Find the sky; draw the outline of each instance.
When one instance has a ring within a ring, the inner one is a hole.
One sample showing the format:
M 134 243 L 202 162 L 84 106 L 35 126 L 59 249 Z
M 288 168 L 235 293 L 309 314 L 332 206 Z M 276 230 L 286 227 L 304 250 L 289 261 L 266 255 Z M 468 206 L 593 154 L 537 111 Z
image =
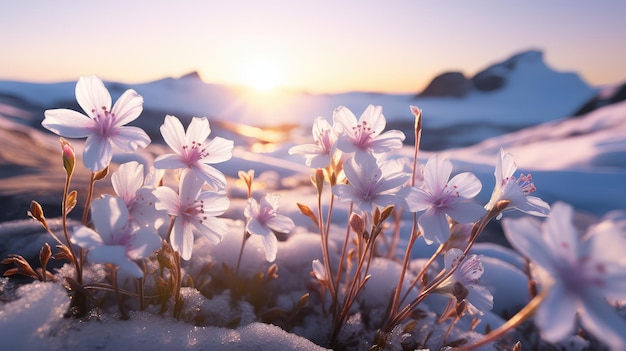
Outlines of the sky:
M 454 1 L 450 0 L 330 1 L 269 0 L 265 1 L 170 1 L 138 0 L 86 1 L 82 0 L 52 1 L 3 1 L 0 5 L 0 79 L 45 82 L 72 81 L 81 76 L 96 75 L 106 80 L 130 83 L 142 83 L 166 77 L 177 77 L 196 70 L 206 83 L 246 85 L 267 89 L 277 86 L 317 93 L 360 91 L 395 93 L 410 93 L 422 91 L 434 76 L 453 69 L 470 76 L 492 64 L 529 49 L 542 49 L 547 64 L 556 70 L 577 72 L 590 85 L 614 84 L 626 80 L 626 46 L 622 43 L 626 35 L 626 2 L 621 0 L 582 1 L 578 0 L 492 0 Z

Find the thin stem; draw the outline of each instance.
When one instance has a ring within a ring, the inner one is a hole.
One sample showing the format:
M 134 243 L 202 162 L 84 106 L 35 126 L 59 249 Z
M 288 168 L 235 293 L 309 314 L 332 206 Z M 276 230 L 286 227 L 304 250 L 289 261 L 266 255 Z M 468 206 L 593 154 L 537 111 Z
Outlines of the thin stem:
M 122 297 L 119 290 L 117 279 L 117 273 L 118 267 L 110 264 L 107 264 L 108 267 L 111 273 L 111 278 L 112 284 L 115 294 L 116 299 L 121 316 L 121 320 L 128 320 L 129 318 L 128 314 L 123 304 Z
M 76 280 L 79 285 L 82 285 L 82 268 L 80 264 L 83 260 L 78 260 L 76 253 L 71 242 L 67 224 L 67 203 L 71 179 L 71 175 L 67 175 L 65 180 L 63 196 L 62 201 L 62 225 L 63 231 L 67 246 L 70 252 L 72 263 L 76 270 Z
M 436 252 L 432 255 L 421 269 L 414 279 L 401 299 L 399 303 L 400 304 L 402 304 L 407 297 L 411 289 L 417 285 L 417 283 L 421 281 L 428 268 L 435 260 L 443 250 L 444 244 L 440 244 Z
M 242 242 L 240 249 L 234 276 L 237 277 L 239 272 L 245 245 L 247 241 L 250 236 L 246 229 L 246 225 L 244 225 L 243 237 Z M 247 224 L 247 220 L 246 223 Z
M 534 315 L 535 311 L 545 298 L 548 292 L 548 289 L 544 289 L 540 294 L 536 296 L 523 308 L 506 322 L 496 329 L 490 332 L 477 342 L 472 344 L 453 348 L 456 351 L 468 351 L 485 345 L 498 339 L 509 331 L 515 328 Z
M 338 285 L 341 280 L 342 267 L 344 267 L 346 256 L 347 248 L 351 231 L 350 225 L 347 225 L 346 232 L 339 263 L 339 267 L 337 271 L 336 281 Z M 348 218 L 352 217 L 353 209 L 353 204 L 351 201 L 348 214 Z
M 86 226 L 89 214 L 89 213 L 91 201 L 93 197 L 94 190 L 96 178 L 96 173 L 92 171 L 90 179 L 88 192 L 86 201 L 82 218 L 82 224 Z

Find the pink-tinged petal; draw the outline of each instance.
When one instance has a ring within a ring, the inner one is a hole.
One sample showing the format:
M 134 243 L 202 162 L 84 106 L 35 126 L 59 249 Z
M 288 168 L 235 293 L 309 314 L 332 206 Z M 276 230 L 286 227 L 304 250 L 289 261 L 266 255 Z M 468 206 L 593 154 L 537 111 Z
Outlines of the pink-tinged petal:
M 143 110 L 143 97 L 134 90 L 133 89 L 129 89 L 122 94 L 115 103 L 111 111 L 115 118 L 114 123 L 114 127 L 120 127 L 137 119 Z
M 321 117 L 317 117 L 314 122 L 313 126 L 312 127 L 312 133 L 313 139 L 317 141 L 318 140 L 323 136 L 326 131 L 332 130 L 332 128 L 328 121 L 325 118 Z
M 535 322 L 540 329 L 543 339 L 553 343 L 558 342 L 571 335 L 574 329 L 576 320 L 575 316 L 579 302 L 560 284 L 555 284 L 550 289 L 545 299 L 539 307 L 535 316 Z
M 180 201 L 178 194 L 172 189 L 166 186 L 162 186 L 155 189 L 154 194 L 158 197 L 159 201 L 155 203 L 155 208 L 158 210 L 166 210 L 169 215 L 175 216 L 179 214 L 178 211 L 179 211 Z
M 313 156 L 309 155 L 306 160 L 306 164 L 308 167 L 315 168 L 324 168 L 330 165 L 331 161 L 331 157 L 330 154 L 320 154 Z
M 387 152 L 394 149 L 400 149 L 403 145 L 402 141 L 404 141 L 406 137 L 404 133 L 398 130 L 389 130 L 376 137 L 373 142 L 370 143 L 370 146 L 373 153 L 380 153 Z
M 357 120 L 355 116 L 349 109 L 344 106 L 340 106 L 334 110 L 333 115 L 333 122 L 339 133 L 344 131 L 352 133 L 352 127 L 357 126 Z
M 262 241 L 264 246 L 266 261 L 271 262 L 275 260 L 277 252 L 277 240 L 276 236 L 272 233 L 268 234 L 270 235 L 266 235 L 262 236 Z
M 304 145 L 299 145 L 291 147 L 288 151 L 290 155 L 299 154 L 303 155 L 314 154 L 322 154 L 323 150 L 316 144 L 302 144 Z
M 454 188 L 457 194 L 462 197 L 469 199 L 474 197 L 479 194 L 482 188 L 482 185 L 480 181 L 473 173 L 469 172 L 466 172 L 455 175 L 448 183 L 448 188 Z
M 544 235 L 544 240 L 553 255 L 557 254 L 556 260 L 565 259 L 572 262 L 578 258 L 578 246 L 580 238 L 576 229 L 573 224 L 574 212 L 572 207 L 562 202 L 556 202 L 553 206 L 552 215 L 545 220 L 543 229 Z
M 103 245 L 103 241 L 101 236 L 96 232 L 92 229 L 82 225 L 75 229 L 71 237 L 71 242 L 85 249 L 91 249 Z
M 145 148 L 150 144 L 151 140 L 149 136 L 141 128 L 130 126 L 124 126 L 116 128 L 116 135 L 113 137 L 111 137 L 111 142 L 119 149 L 125 152 L 132 152 L 140 148 Z
M 257 216 L 258 216 L 259 212 L 260 212 L 259 203 L 253 198 L 249 198 L 247 201 L 247 205 L 244 210 L 244 216 L 247 218 L 253 218 Z
M 432 201 L 430 199 L 431 196 L 427 192 L 420 188 L 408 187 L 403 190 L 402 193 L 405 197 L 408 208 L 410 212 L 418 212 L 426 209 L 432 205 Z
M 171 245 L 174 250 L 179 252 L 181 256 L 184 260 L 188 260 L 191 258 L 193 247 L 194 237 L 191 223 L 185 223 L 182 217 L 177 217 L 175 221 L 174 226 L 171 237 Z
M 222 219 L 212 217 L 208 217 L 202 220 L 202 224 L 198 221 L 194 221 L 192 222 L 197 232 L 198 233 L 208 239 L 211 243 L 216 245 L 220 243 L 223 237 L 228 231 L 228 227 Z
M 214 217 L 223 214 L 227 210 L 230 205 L 230 201 L 225 192 L 222 191 L 218 192 L 204 191 L 206 192 L 201 192 L 197 199 L 211 205 L 204 208 L 204 213 L 208 216 Z
M 506 218 L 502 220 L 502 224 L 506 238 L 513 247 L 524 256 L 540 266 L 551 274 L 555 274 L 559 273 L 555 270 L 554 263 L 553 254 L 547 246 L 542 235 L 541 223 L 537 220 L 533 218 L 523 217 L 525 218 L 512 219 Z
M 193 172 L 186 171 L 182 173 L 179 185 L 179 195 L 181 203 L 187 206 L 194 204 L 197 198 L 201 191 L 204 184 L 204 181 L 196 176 Z
M 294 222 L 288 217 L 283 215 L 278 215 L 267 220 L 266 225 L 277 232 L 286 233 L 290 232 L 295 226 Z
M 445 253 L 444 258 L 444 266 L 446 271 L 450 271 L 453 267 L 457 266 L 463 257 L 463 251 L 457 248 L 451 248 Z
M 93 263 L 110 263 L 118 266 L 119 270 L 128 274 L 136 278 L 140 278 L 143 277 L 143 273 L 137 264 L 131 261 L 126 255 L 126 249 L 124 246 L 116 245 L 110 246 L 100 246 L 91 250 L 88 255 L 88 259 Z
M 111 182 L 114 190 L 117 195 L 122 198 L 127 206 L 134 200 L 137 191 L 142 187 L 144 175 L 143 172 L 143 165 L 135 161 L 131 161 L 120 165 L 118 169 L 111 177 Z
M 206 117 L 198 118 L 200 117 L 193 117 L 187 129 L 186 136 L 187 145 L 191 145 L 194 140 L 197 143 L 203 143 L 207 139 L 211 132 L 210 124 Z
M 183 125 L 177 117 L 169 115 L 168 114 L 165 118 L 164 124 L 160 128 L 160 130 L 164 140 L 167 144 L 176 154 L 181 155 L 184 145 L 186 145 L 185 132 Z
M 92 218 L 95 227 L 102 237 L 105 244 L 112 243 L 115 233 L 119 232 L 124 227 L 128 221 L 128 211 L 122 199 L 114 197 L 110 195 L 104 195 L 102 198 L 94 200 L 91 205 L 91 210 Z
M 581 302 L 582 307 L 579 311 L 581 323 L 583 327 L 594 335 L 613 350 L 626 350 L 626 336 L 624 333 L 626 330 L 626 321 L 617 312 L 613 307 L 609 305 L 603 297 L 596 294 L 585 294 Z
M 447 241 L 450 235 L 449 224 L 444 213 L 438 211 L 430 208 L 419 217 L 418 222 L 419 227 L 422 232 L 427 244 L 434 242 L 443 243 Z
M 373 204 L 374 203 L 380 207 L 385 207 L 391 205 L 398 206 L 402 206 L 405 204 L 404 203 L 400 197 L 395 194 L 380 194 L 376 196 L 377 197 L 373 200 Z
M 248 222 L 246 229 L 250 234 L 262 235 L 263 236 L 274 235 L 270 228 L 260 222 L 259 220 L 255 218 L 251 218 Z
M 93 135 L 87 138 L 83 155 L 83 162 L 85 166 L 93 172 L 97 172 L 105 168 L 110 164 L 112 157 L 112 145 L 108 139 Z
M 45 117 L 42 122 L 42 126 L 58 135 L 70 138 L 79 138 L 86 137 L 94 133 L 95 123 L 92 119 L 78 112 L 67 109 L 51 109 L 44 112 Z
M 460 223 L 468 223 L 473 222 L 485 215 L 486 211 L 484 207 L 478 204 L 471 202 L 456 202 L 448 206 L 447 213 L 451 218 Z
M 488 311 L 492 310 L 493 306 L 493 296 L 489 290 L 485 287 L 477 284 L 474 284 L 467 286 L 469 294 L 466 299 L 477 309 L 481 312 Z
M 89 116 L 94 116 L 93 110 L 100 112 L 102 112 L 103 108 L 110 112 L 112 102 L 111 97 L 102 80 L 94 76 L 90 76 L 88 77 L 81 77 L 77 83 L 75 91 L 77 101 L 80 106 Z
M 162 246 L 161 237 L 152 229 L 146 228 L 142 228 L 133 233 L 132 237 L 126 248 L 126 255 L 134 260 L 150 256 L 155 251 Z
M 379 134 L 385 129 L 386 125 L 386 120 L 382 113 L 382 106 L 367 105 L 368 106 L 359 118 L 359 122 L 366 122 L 368 127 L 372 129 L 372 138 Z
M 346 153 L 349 153 L 356 152 L 358 149 L 347 135 L 340 135 L 336 142 L 336 148 Z
M 435 155 L 431 156 L 427 162 L 424 169 L 424 182 L 432 194 L 440 193 L 444 188 L 448 181 L 453 168 L 452 162 L 447 159 L 439 161 L 439 157 L 436 153 Z
M 154 162 L 154 167 L 160 169 L 178 169 L 187 168 L 188 166 L 184 161 L 182 157 L 178 154 L 168 154 L 164 155 L 161 155 L 156 158 Z
M 514 159 L 513 155 L 506 153 L 501 147 L 498 159 L 496 163 L 496 166 L 494 174 L 496 178 L 497 182 L 496 186 L 499 186 L 503 179 L 510 177 L 514 174 L 517 169 Z
M 206 145 L 206 151 L 208 154 L 208 156 L 202 158 L 201 162 L 206 163 L 218 163 L 226 161 L 232 159 L 232 151 L 235 143 L 231 140 L 225 139 L 220 137 L 216 137 L 210 141 Z
M 194 166 L 193 171 L 194 174 L 205 182 L 212 188 L 215 190 L 220 190 L 225 188 L 226 184 L 226 179 L 223 173 L 211 166 L 203 163 L 199 163 Z
M 280 195 L 274 194 L 266 194 L 261 200 L 260 205 L 261 203 L 261 207 L 269 207 L 273 209 L 274 210 L 278 210 L 280 205 Z
M 519 210 L 525 213 L 536 216 L 542 217 L 546 217 L 550 215 L 551 208 L 549 204 L 537 197 L 531 196 L 526 196 L 526 201 L 516 206 Z

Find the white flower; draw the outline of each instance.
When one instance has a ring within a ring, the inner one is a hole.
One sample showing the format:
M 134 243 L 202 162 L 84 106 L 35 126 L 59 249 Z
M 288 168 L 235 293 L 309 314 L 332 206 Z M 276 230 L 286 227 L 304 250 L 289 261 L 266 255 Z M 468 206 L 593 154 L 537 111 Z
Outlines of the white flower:
M 373 210 L 373 206 L 385 207 L 389 205 L 403 205 L 403 200 L 397 193 L 398 189 L 405 184 L 407 180 L 411 177 L 409 173 L 404 172 L 402 165 L 398 162 L 386 162 L 379 165 L 377 160 L 373 156 L 369 155 L 360 159 L 352 158 L 347 161 L 344 165 L 344 171 L 349 184 L 338 184 L 333 187 L 333 192 L 343 201 L 351 201 L 362 211 L 369 211 Z
M 128 210 L 131 221 L 135 221 L 142 226 L 151 226 L 155 228 L 160 224 L 159 221 L 163 216 L 156 210 L 155 204 L 159 200 L 153 193 L 155 187 L 148 185 L 144 186 L 144 169 L 143 165 L 135 161 L 131 161 L 120 165 L 116 172 L 111 175 L 111 181 L 114 191 L 124 202 Z
M 155 230 L 147 227 L 138 227 L 129 222 L 129 215 L 123 200 L 106 194 L 103 198 L 94 200 L 91 206 L 91 212 L 96 231 L 83 225 L 77 228 L 71 238 L 72 242 L 89 251 L 88 258 L 92 263 L 111 263 L 117 265 L 119 269 L 137 278 L 141 278 L 144 274 L 137 264 L 133 261 L 150 255 L 161 246 L 161 239 Z
M 468 310 L 470 314 L 481 314 L 493 308 L 493 297 L 490 291 L 485 287 L 481 285 L 479 281 L 484 271 L 479 255 L 470 255 L 466 257 L 463 256 L 463 251 L 459 249 L 453 248 L 446 252 L 444 258 L 445 270 L 448 272 L 460 264 L 453 274 L 439 285 L 435 291 L 444 295 L 452 297 L 459 298 L 458 291 L 455 291 L 455 284 L 460 283 L 466 290 L 467 295 L 462 297 L 468 304 Z
M 486 207 L 489 211 L 496 206 L 499 201 L 506 200 L 511 201 L 506 209 L 516 209 L 529 214 L 537 216 L 548 216 L 550 212 L 550 206 L 538 197 L 528 195 L 536 190 L 530 174 L 526 175 L 522 174 L 516 179 L 513 175 L 517 168 L 513 157 L 510 153 L 506 153 L 501 148 L 494 173 L 496 182 L 492 196 Z
M 217 190 L 225 188 L 226 180 L 223 173 L 209 165 L 229 160 L 232 156 L 233 141 L 218 137 L 208 141 L 208 137 L 211 132 L 209 121 L 205 118 L 194 117 L 185 132 L 182 124 L 177 117 L 168 115 L 160 129 L 164 140 L 175 153 L 158 156 L 154 163 L 154 168 L 167 169 L 179 169 L 190 170 L 212 187 Z
M 124 91 L 111 110 L 111 96 L 101 80 L 96 77 L 81 77 L 76 86 L 76 98 L 78 103 L 87 115 L 68 109 L 60 109 L 46 110 L 42 126 L 58 135 L 69 138 L 80 138 L 87 137 L 83 157 L 83 162 L 86 167 L 94 172 L 100 171 L 110 164 L 112 157 L 112 150 L 114 146 L 124 152 L 132 152 L 139 148 L 144 148 L 151 142 L 148 136 L 141 128 L 124 125 L 135 120 L 142 111 L 143 98 L 131 89 Z
M 312 271 L 314 275 L 318 280 L 322 282 L 326 281 L 326 277 L 325 268 L 324 266 L 319 259 L 314 259 L 312 262 Z
M 183 174 L 179 184 L 179 194 L 168 187 L 163 186 L 156 189 L 155 193 L 160 200 L 156 205 L 157 210 L 166 210 L 169 215 L 175 217 L 174 224 L 171 234 L 171 244 L 173 249 L 180 252 L 181 256 L 184 260 L 190 260 L 192 253 L 195 233 L 201 234 L 215 244 L 219 243 L 228 229 L 224 221 L 215 217 L 222 214 L 228 209 L 230 202 L 224 191 L 201 191 L 205 181 L 198 178 L 192 173 L 187 172 Z
M 386 120 L 382 113 L 382 106 L 377 106 L 369 105 L 358 120 L 358 122 L 355 116 L 348 108 L 341 106 L 335 109 L 333 116 L 334 123 L 340 133 L 337 143 L 337 148 L 342 151 L 348 153 L 355 153 L 354 157 L 359 161 L 371 154 L 376 155 L 400 148 L 406 136 L 400 131 L 396 130 L 392 130 L 382 133 L 386 125 Z
M 316 144 L 307 144 L 295 146 L 289 149 L 289 154 L 304 154 L 306 161 L 306 165 L 313 168 L 324 168 L 330 165 L 333 156 L 335 143 L 338 136 L 327 120 L 322 117 L 317 117 L 313 125 L 312 130 L 313 138 Z
M 450 236 L 450 229 L 446 215 L 460 223 L 473 222 L 485 214 L 486 210 L 481 206 L 469 200 L 474 197 L 480 192 L 482 185 L 476 176 L 470 172 L 460 173 L 449 180 L 453 167 L 452 163 L 446 159 L 440 161 L 438 155 L 433 155 L 427 162 L 424 168 L 424 179 L 422 188 L 411 188 L 406 195 L 407 205 L 410 211 L 415 212 L 426 210 L 418 219 L 419 228 L 422 232 L 426 242 L 429 244 L 433 242 L 443 243 L 447 241 Z
M 245 216 L 248 220 L 246 227 L 247 232 L 254 235 L 260 235 L 264 245 L 266 259 L 269 263 L 275 261 L 277 250 L 277 239 L 273 231 L 284 233 L 291 231 L 295 226 L 294 222 L 289 217 L 278 214 L 279 202 L 280 196 L 275 194 L 267 194 L 261 200 L 260 204 L 253 198 L 249 198 L 244 213 Z
M 564 339 L 574 331 L 577 314 L 583 327 L 615 350 L 626 350 L 626 322 L 616 311 L 607 300 L 626 300 L 626 263 L 623 259 L 623 245 L 618 251 L 610 248 L 624 243 L 618 227 L 607 223 L 593 227 L 581 240 L 573 223 L 573 209 L 569 205 L 562 203 L 554 203 L 552 213 L 543 224 L 534 218 L 505 219 L 502 224 L 507 238 L 511 245 L 532 262 L 537 270 L 537 277 L 543 289 L 548 289 L 545 299 L 539 306 L 535 316 L 535 322 L 540 329 L 542 337 L 549 342 L 557 342 Z

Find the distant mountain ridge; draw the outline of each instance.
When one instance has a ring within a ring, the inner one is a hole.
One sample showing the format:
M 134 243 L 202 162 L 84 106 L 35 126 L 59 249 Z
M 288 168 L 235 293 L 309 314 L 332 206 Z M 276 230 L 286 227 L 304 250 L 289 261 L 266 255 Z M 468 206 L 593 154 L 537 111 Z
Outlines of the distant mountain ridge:
M 522 76 L 532 86 L 543 89 L 558 85 L 579 88 L 589 87 L 578 74 L 569 72 L 558 72 L 548 67 L 545 62 L 543 52 L 538 50 L 529 50 L 514 55 L 502 61 L 491 65 L 469 78 L 459 71 L 445 72 L 435 77 L 429 84 L 418 96 L 423 97 L 463 97 L 472 92 L 491 92 L 500 90 L 510 85 L 515 76 Z

